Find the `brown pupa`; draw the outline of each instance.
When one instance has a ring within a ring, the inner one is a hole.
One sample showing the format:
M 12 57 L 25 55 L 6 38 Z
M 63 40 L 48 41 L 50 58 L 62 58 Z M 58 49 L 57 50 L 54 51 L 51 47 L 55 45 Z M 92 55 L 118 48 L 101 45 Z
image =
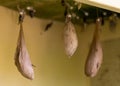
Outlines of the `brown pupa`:
M 100 24 L 100 20 L 97 20 L 96 25 L 96 27 L 93 38 L 92 43 L 90 47 L 90 48 L 87 58 L 85 66 L 85 74 L 90 77 L 94 77 L 97 73 L 101 65 L 103 57 L 103 53 L 102 48 L 100 41 L 100 27 L 99 29 Z
M 26 47 L 24 37 L 22 24 L 20 24 L 20 29 L 19 36 L 18 40 L 17 45 L 15 56 L 14 60 L 15 58 L 15 64 L 20 73 L 25 77 L 31 80 L 35 79 L 34 78 L 34 70 L 33 70 L 31 61 Z
M 78 46 L 78 40 L 77 35 L 75 29 L 75 28 L 72 22 L 70 20 L 66 22 L 64 29 L 64 40 L 65 50 L 66 54 L 70 57 L 74 54 Z

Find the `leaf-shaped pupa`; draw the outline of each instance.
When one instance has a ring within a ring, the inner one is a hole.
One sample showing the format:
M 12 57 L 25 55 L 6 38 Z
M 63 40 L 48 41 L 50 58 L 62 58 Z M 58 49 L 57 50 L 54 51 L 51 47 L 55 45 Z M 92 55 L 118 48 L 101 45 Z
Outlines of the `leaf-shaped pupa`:
M 85 67 L 85 74 L 90 77 L 94 77 L 97 73 L 101 65 L 103 57 L 103 53 L 102 48 L 100 41 L 100 36 L 99 32 L 100 34 L 99 29 L 99 24 L 100 26 L 99 21 L 97 21 L 96 28 L 94 34 L 94 35 L 91 46 L 90 47 L 90 48 L 86 62 Z
M 70 57 L 74 54 L 78 46 L 78 40 L 77 36 L 74 25 L 73 25 L 71 21 L 67 21 L 69 22 L 66 22 L 64 29 L 64 40 L 65 50 L 66 54 Z
M 20 24 L 20 29 L 18 41 L 16 51 L 15 56 L 14 60 L 15 58 L 15 64 L 20 73 L 25 77 L 31 80 L 34 79 L 34 70 L 33 70 L 31 61 L 26 47 L 24 37 L 23 31 L 22 24 Z

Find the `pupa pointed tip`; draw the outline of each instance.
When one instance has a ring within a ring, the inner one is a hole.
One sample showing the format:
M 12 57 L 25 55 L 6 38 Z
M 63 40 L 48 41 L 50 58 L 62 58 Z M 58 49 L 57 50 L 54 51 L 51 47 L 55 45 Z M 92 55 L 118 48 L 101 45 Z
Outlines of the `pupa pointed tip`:
M 71 59 L 73 55 L 69 54 L 71 55 L 67 55 L 69 59 Z

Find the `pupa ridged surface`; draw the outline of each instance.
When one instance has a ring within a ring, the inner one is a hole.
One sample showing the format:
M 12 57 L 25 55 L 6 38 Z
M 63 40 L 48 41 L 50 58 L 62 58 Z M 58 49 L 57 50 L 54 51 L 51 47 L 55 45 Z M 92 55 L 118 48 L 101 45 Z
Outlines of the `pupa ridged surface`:
M 74 54 L 78 46 L 78 40 L 77 36 L 74 25 L 73 25 L 71 21 L 67 21 L 69 22 L 66 22 L 64 29 L 64 38 L 65 50 L 66 54 L 70 57 Z
M 20 30 L 18 39 L 16 51 L 15 56 L 14 60 L 15 58 L 15 64 L 20 73 L 25 77 L 31 80 L 34 79 L 34 70 L 33 70 L 31 61 L 26 47 L 24 37 L 23 31 L 22 24 L 20 24 Z
M 85 66 L 85 74 L 90 77 L 92 77 L 96 76 L 97 72 L 98 72 L 102 62 L 103 57 L 103 53 L 102 48 L 100 41 L 100 29 L 99 31 L 100 27 L 99 29 L 100 22 L 99 24 L 100 21 L 97 21 L 96 24 L 96 28 L 94 34 L 94 35 L 91 46 L 90 47 L 90 48 L 87 58 Z

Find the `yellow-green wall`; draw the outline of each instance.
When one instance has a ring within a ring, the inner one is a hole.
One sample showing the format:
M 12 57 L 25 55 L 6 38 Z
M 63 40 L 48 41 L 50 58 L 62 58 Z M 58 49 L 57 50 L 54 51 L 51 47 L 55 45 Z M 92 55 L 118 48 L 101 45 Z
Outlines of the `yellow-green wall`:
M 25 39 L 28 50 L 31 57 L 32 62 L 36 67 L 34 68 L 35 72 L 35 79 L 31 81 L 23 77 L 18 71 L 15 65 L 14 64 L 14 57 L 16 46 L 18 36 L 19 32 L 19 27 L 17 19 L 18 19 L 18 14 L 15 12 L 3 7 L 0 7 L 0 86 L 89 86 L 90 84 L 89 80 L 84 74 L 84 70 L 83 72 L 84 67 L 84 63 L 86 55 L 86 51 L 88 47 L 89 46 L 85 46 L 84 40 L 81 39 L 81 35 L 78 33 L 80 32 L 79 28 L 77 29 L 80 43 L 80 45 L 76 52 L 74 56 L 70 59 L 65 55 L 63 43 L 63 38 L 62 36 L 64 24 L 65 23 L 55 22 L 51 29 L 46 32 L 42 32 L 45 27 L 45 25 L 50 21 L 48 20 L 39 19 L 35 18 L 32 19 L 26 15 L 23 26 L 24 28 Z

